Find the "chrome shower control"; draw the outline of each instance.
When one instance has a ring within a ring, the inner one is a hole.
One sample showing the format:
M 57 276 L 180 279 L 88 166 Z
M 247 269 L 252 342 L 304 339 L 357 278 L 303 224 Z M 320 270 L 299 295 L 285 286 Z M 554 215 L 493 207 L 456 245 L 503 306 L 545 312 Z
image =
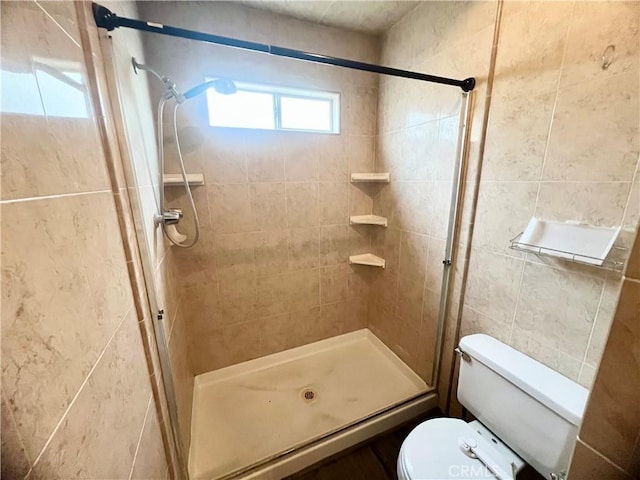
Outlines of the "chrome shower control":
M 174 225 L 178 223 L 183 216 L 182 210 L 178 209 L 170 209 L 165 211 L 161 214 L 154 214 L 154 225 L 157 226 L 161 224 L 168 225 Z

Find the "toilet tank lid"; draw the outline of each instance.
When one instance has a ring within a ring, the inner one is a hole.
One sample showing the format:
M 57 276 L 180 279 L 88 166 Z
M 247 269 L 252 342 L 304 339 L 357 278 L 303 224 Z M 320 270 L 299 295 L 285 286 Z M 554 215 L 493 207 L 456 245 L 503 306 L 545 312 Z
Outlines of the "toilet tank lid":
M 573 424 L 579 426 L 583 415 L 588 395 L 588 390 L 576 383 L 535 360 L 490 336 L 483 334 L 473 334 L 461 338 L 459 346 L 462 351 L 484 364 L 534 398 Z

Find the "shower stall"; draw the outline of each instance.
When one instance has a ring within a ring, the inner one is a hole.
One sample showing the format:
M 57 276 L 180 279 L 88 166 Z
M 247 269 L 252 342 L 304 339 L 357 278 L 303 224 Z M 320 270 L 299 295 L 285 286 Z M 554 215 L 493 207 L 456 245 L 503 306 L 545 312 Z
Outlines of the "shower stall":
M 328 38 L 325 26 L 309 33 L 298 23 L 277 29 L 285 19 L 240 5 L 191 2 L 188 7 L 167 2 L 143 2 L 138 5 L 114 3 L 114 12 L 95 5 L 112 106 L 117 115 L 120 147 L 129 163 L 125 169 L 150 309 L 156 317 L 154 332 L 178 463 L 185 478 L 279 478 L 435 407 L 456 242 L 474 79 L 457 80 L 379 65 L 378 45 L 367 36 L 345 31 L 342 38 Z M 271 95 L 276 119 L 270 128 L 220 127 L 212 123 L 215 94 Z M 298 98 L 303 90 L 326 102 L 337 114 L 328 132 L 310 128 L 287 128 L 282 116 L 283 102 Z M 340 57 L 306 53 L 318 38 L 327 38 L 327 49 Z M 270 36 L 292 42 L 298 49 L 271 46 Z M 441 100 L 433 106 L 419 90 L 428 88 Z

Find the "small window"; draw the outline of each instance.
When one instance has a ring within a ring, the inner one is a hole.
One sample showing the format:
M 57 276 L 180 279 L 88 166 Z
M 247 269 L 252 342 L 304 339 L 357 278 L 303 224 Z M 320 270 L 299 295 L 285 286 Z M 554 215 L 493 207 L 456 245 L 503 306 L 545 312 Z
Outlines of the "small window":
M 274 130 L 286 130 L 339 133 L 340 106 L 338 93 L 238 82 L 234 82 L 238 91 L 232 95 L 219 93 L 212 88 L 207 91 L 207 100 L 210 125 L 216 127 L 226 127 Z

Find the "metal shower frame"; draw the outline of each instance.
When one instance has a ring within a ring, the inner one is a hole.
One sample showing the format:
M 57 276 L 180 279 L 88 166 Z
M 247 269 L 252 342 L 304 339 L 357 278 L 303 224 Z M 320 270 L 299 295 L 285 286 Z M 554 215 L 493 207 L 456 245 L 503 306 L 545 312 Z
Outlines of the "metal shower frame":
M 96 25 L 109 31 L 121 27 L 237 48 L 283 57 L 386 75 L 457 87 L 461 88 L 462 92 L 456 151 L 453 167 L 453 175 L 449 218 L 443 263 L 443 272 L 433 369 L 431 380 L 431 389 L 421 395 L 437 390 L 439 381 L 444 339 L 444 330 L 449 311 L 450 287 L 455 259 L 455 247 L 457 240 L 456 226 L 459 221 L 461 206 L 461 188 L 466 167 L 469 127 L 472 105 L 471 96 L 476 84 L 475 78 L 471 77 L 460 80 L 351 60 L 227 37 L 175 27 L 153 22 L 121 17 L 100 4 L 92 3 L 92 9 Z M 165 391 L 170 405 L 169 411 L 176 409 L 175 394 L 171 378 L 165 380 Z M 186 465 L 183 453 L 179 447 L 179 437 L 175 415 L 171 415 L 173 435 L 178 447 L 179 462 L 184 469 Z M 393 405 L 381 412 L 377 412 L 345 427 L 352 427 L 367 421 L 377 415 L 399 407 L 414 400 L 414 396 L 399 405 Z M 322 441 L 336 432 L 332 432 L 314 440 L 314 443 Z M 288 451 L 259 463 L 263 464 L 291 452 Z M 169 372 L 168 358 L 161 358 L 163 370 L 167 367 Z M 164 312 L 160 311 L 157 316 L 160 324 Z M 259 465 L 252 465 L 243 470 L 250 471 Z

